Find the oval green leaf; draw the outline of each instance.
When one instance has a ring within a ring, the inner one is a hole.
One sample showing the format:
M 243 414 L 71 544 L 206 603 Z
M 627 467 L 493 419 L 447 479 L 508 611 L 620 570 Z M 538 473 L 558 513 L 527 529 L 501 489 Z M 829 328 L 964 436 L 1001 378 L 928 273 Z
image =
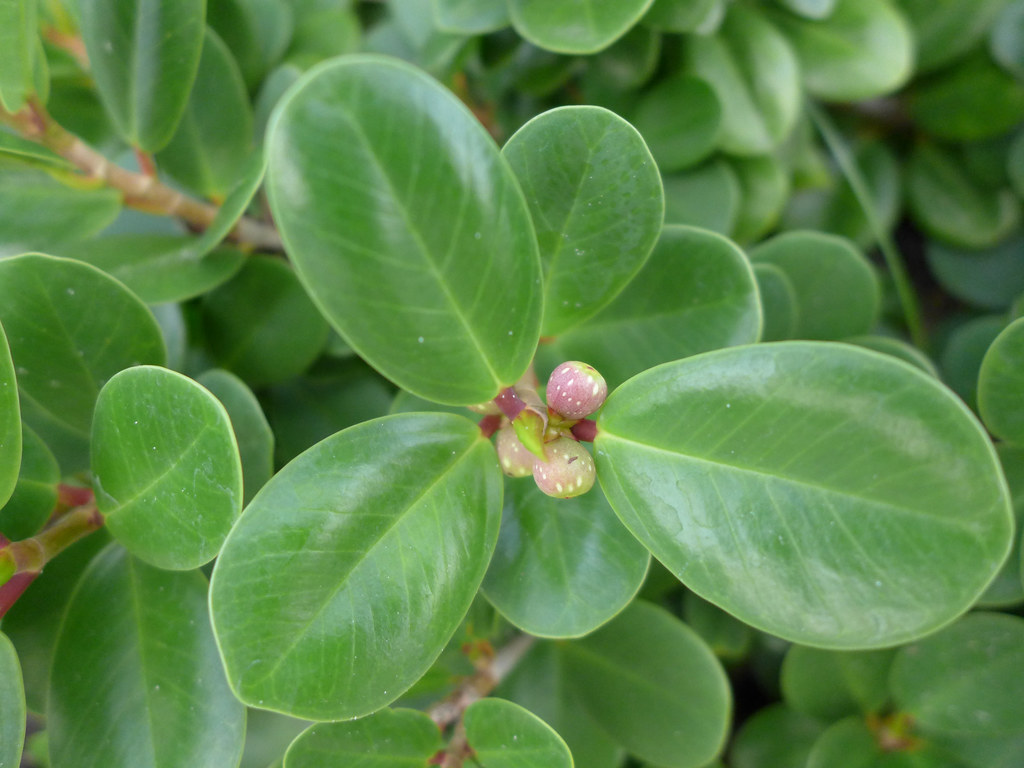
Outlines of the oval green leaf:
M 1016 605 L 1024 602 L 1024 586 L 1021 549 L 1024 538 L 1021 533 L 1024 529 L 1024 446 L 1005 443 L 997 443 L 996 448 L 1010 491 L 1016 521 L 1014 542 L 1010 554 L 996 578 L 979 601 L 980 606 L 997 606 Z
M 661 31 L 681 33 L 700 31 L 704 32 L 703 26 L 711 19 L 725 14 L 721 7 L 721 0 L 655 0 L 643 18 L 643 23 Z
M 759 262 L 752 265 L 757 284 L 764 317 L 764 324 L 761 341 L 776 341 L 795 338 L 799 321 L 799 306 L 795 287 L 785 272 L 775 265 L 767 262 Z
M 559 647 L 572 683 L 576 686 L 581 702 L 598 723 L 631 754 L 666 768 L 699 768 L 714 759 L 724 746 L 731 714 L 731 695 L 725 673 L 715 656 L 698 635 L 664 609 L 638 600 L 611 622 L 585 638 Z
M 754 248 L 750 253 L 752 262 L 772 264 L 784 272 L 794 290 L 797 303 L 797 321 L 796 336 L 800 338 L 834 340 L 867 333 L 872 330 L 878 318 L 881 299 L 879 280 L 870 262 L 853 244 L 844 238 L 818 232 L 802 231 L 781 234 Z
M 981 42 L 1001 11 L 1007 4 L 1007 0 L 919 0 L 898 0 L 895 4 L 902 12 L 912 28 L 916 44 L 915 67 L 921 73 L 939 69 L 961 57 Z
M 807 18 L 816 19 L 823 19 L 829 17 L 834 11 L 838 0 L 774 0 L 779 4 L 793 12 Z
M 493 448 L 471 421 L 451 414 L 400 414 L 360 424 L 319 443 L 285 467 L 255 497 L 227 540 L 214 571 L 210 608 L 229 679 L 237 695 L 248 704 L 311 719 L 338 720 L 369 714 L 397 698 L 429 668 L 461 621 L 480 584 L 497 538 L 501 499 L 501 478 Z
M 197 768 L 220 768 L 238 764 L 244 743 L 245 713 L 226 683 L 209 622 L 206 581 L 199 572 L 181 573 L 159 570 L 134 559 L 114 543 L 89 565 L 67 607 L 54 655 L 46 719 L 52 763 L 73 768 L 103 765 L 112 768 L 162 768 L 170 765 Z
M 749 157 L 733 157 L 728 161 L 739 183 L 741 193 L 740 204 L 731 236 L 740 244 L 754 242 L 772 229 L 786 205 L 791 187 L 789 172 L 778 158 L 771 154 Z
M 839 0 L 833 13 L 826 19 L 812 20 L 781 13 L 773 15 L 791 42 L 798 58 L 803 82 L 809 93 L 823 99 L 835 101 L 854 101 L 881 96 L 896 90 L 908 80 L 913 70 L 914 38 L 907 22 L 886 0 Z
M 988 350 L 1007 324 L 1007 317 L 1001 313 L 980 316 L 956 317 L 950 319 L 938 358 L 943 380 L 947 386 L 959 395 L 973 410 L 977 411 L 978 382 L 981 365 Z
M 88 439 L 96 397 L 106 380 L 122 369 L 141 363 L 163 364 L 166 354 L 160 330 L 148 308 L 114 279 L 84 263 L 35 254 L 0 260 L 0 320 L 5 328 L 16 365 L 23 418 L 52 449 L 65 474 L 88 467 Z
M 998 736 L 1024 733 L 1024 723 L 1020 716 L 1020 704 L 1024 699 L 1024 619 L 1012 615 L 981 612 L 968 615 L 955 624 L 932 636 L 900 650 L 894 662 L 890 684 L 897 706 L 911 715 L 923 734 L 931 733 Z
M 1014 75 L 1020 80 L 1024 80 L 1024 2 L 1013 0 L 1004 5 L 989 32 L 989 48 L 994 59 L 1007 71 Z
M 160 367 L 140 366 L 124 370 L 109 380 L 99 394 L 92 426 L 92 472 L 97 505 L 111 534 L 139 558 L 160 568 L 183 570 L 194 569 L 215 557 L 242 508 L 242 470 L 230 419 L 220 402 L 196 382 L 178 373 Z
M 54 511 L 58 496 L 57 485 L 60 480 L 60 472 L 56 461 L 49 449 L 31 429 L 23 425 L 20 471 L 13 492 L 5 505 L 0 504 L 0 533 L 13 542 L 33 536 L 41 529 Z
M 644 94 L 638 104 L 633 119 L 637 129 L 642 135 L 662 172 L 672 172 L 686 169 L 707 157 L 717 146 L 721 126 L 722 108 L 717 95 L 707 82 L 697 77 L 679 75 L 662 81 Z
M 107 113 L 123 138 L 144 151 L 153 152 L 163 148 L 170 140 L 185 110 L 198 67 L 204 38 L 205 0 L 79 0 L 82 38 L 87 50 L 92 75 Z
M 430 759 L 443 747 L 437 725 L 424 713 L 407 709 L 384 709 L 367 717 L 349 722 L 316 724 L 303 731 L 289 746 L 284 759 L 284 768 L 333 768 L 343 762 L 345 768 L 426 768 Z
M 739 212 L 741 193 L 739 179 L 728 162 L 720 158 L 716 158 L 683 173 L 668 175 L 663 178 L 666 203 L 665 224 L 684 224 L 714 231 L 727 237 L 731 236 Z
M 15 648 L 6 635 L 0 632 L 0 768 L 6 767 L 13 768 L 20 765 L 26 726 L 26 704 L 21 669 Z
M 223 198 L 234 185 L 244 168 L 252 150 L 253 116 L 245 84 L 238 66 L 226 45 L 212 30 L 207 29 L 198 70 L 185 111 L 170 142 L 154 157 L 160 168 L 185 187 L 205 197 Z
M 562 738 L 546 723 L 531 712 L 512 702 L 494 698 L 485 698 L 472 703 L 464 712 L 463 719 L 467 742 L 475 754 L 475 759 L 488 768 L 573 768 L 573 760 L 569 750 Z
M 524 38 L 540 48 L 565 54 L 591 54 L 606 48 L 623 35 L 644 15 L 655 0 L 573 0 L 569 2 L 553 3 L 548 0 L 507 0 L 514 29 Z
M 638 375 L 610 395 L 599 418 L 595 445 L 598 476 L 611 504 L 628 528 L 688 587 L 751 625 L 795 642 L 830 648 L 871 648 L 908 641 L 942 626 L 967 609 L 989 584 L 1009 550 L 1012 521 L 1008 493 L 988 437 L 963 403 L 930 376 L 886 356 L 847 345 L 807 342 L 784 343 L 725 350 L 667 364 Z
M 270 478 L 273 472 L 274 436 L 258 401 L 250 389 L 237 377 L 226 371 L 214 369 L 206 372 L 196 378 L 197 382 L 210 391 L 224 406 L 230 418 L 240 457 L 244 481 L 243 504 L 247 504 L 255 494 Z
M 576 327 L 614 299 L 645 263 L 658 238 L 665 210 L 659 170 L 638 131 L 623 119 L 601 107 L 571 106 L 547 111 L 527 123 L 509 139 L 502 152 L 519 181 L 534 221 L 544 273 L 544 305 L 541 335 L 554 336 Z
M 497 546 L 483 584 L 484 595 L 510 622 L 533 635 L 547 637 L 578 637 L 593 630 L 617 614 L 636 594 L 646 574 L 649 554 L 620 523 L 598 487 L 573 499 L 557 499 L 543 494 L 532 480 L 506 479 L 505 503 Z
M 291 268 L 282 260 L 264 255 L 249 258 L 236 277 L 203 296 L 202 319 L 208 347 L 215 361 L 255 387 L 280 383 L 291 379 L 305 371 L 321 353 L 327 341 L 328 327 Z
M 863 335 L 843 339 L 845 343 L 856 345 L 892 356 L 917 367 L 935 378 L 941 378 L 934 362 L 922 351 L 908 342 L 894 337 L 879 335 Z
M 1024 271 L 1020 267 L 1020 256 L 1024 251 L 1024 233 L 1011 237 L 990 248 L 979 250 L 971 250 L 951 246 L 935 241 L 927 241 L 925 252 L 929 267 L 942 288 L 955 297 L 969 304 L 986 309 L 1003 310 L 1011 306 L 1016 299 L 1024 293 Z
M 805 766 L 808 756 L 815 742 L 824 729 L 824 724 L 816 719 L 790 709 L 783 704 L 776 703 L 762 709 L 746 720 L 736 733 L 730 752 L 732 768 L 792 768 L 796 766 Z
M 978 404 L 983 421 L 990 431 L 999 438 L 1015 443 L 1024 444 L 1024 357 L 1024 318 L 1019 318 L 1004 329 L 990 346 L 982 362 L 978 382 Z
M 18 481 L 22 459 L 22 428 L 17 379 L 8 341 L 2 322 L 0 322 L 0 509 L 9 500 Z
M 352 56 L 322 65 L 297 82 L 283 99 L 268 130 L 268 191 L 273 212 L 298 273 L 322 313 L 361 356 L 402 388 L 437 402 L 464 405 L 488 401 L 525 372 L 539 338 L 541 268 L 530 214 L 512 172 L 479 122 L 452 94 L 413 66 L 377 56 Z
M 631 376 L 657 364 L 725 346 L 744 344 L 757 340 L 761 326 L 760 306 L 753 272 L 744 254 L 726 238 L 711 232 L 683 226 L 666 226 L 649 261 L 618 298 L 584 325 L 560 337 L 554 344 L 542 346 L 542 354 L 556 364 L 565 360 L 583 360 L 598 369 L 612 388 Z
M 727 152 L 740 155 L 753 155 L 769 152 L 787 137 L 795 125 L 799 110 L 800 94 L 799 70 L 796 56 L 785 38 L 756 7 L 749 5 L 731 5 L 720 32 L 713 36 L 692 36 L 687 42 L 688 69 L 712 85 L 721 104 L 722 113 L 719 146 Z
M 747 655 L 753 644 L 755 630 L 711 603 L 701 598 L 692 592 L 686 592 L 683 596 L 683 619 L 709 646 L 718 658 L 729 664 L 740 661 Z M 674 582 L 675 578 L 668 574 L 667 578 Z
M 509 10 L 505 0 L 433 0 L 433 8 L 438 27 L 443 31 L 456 34 L 476 35 L 501 29 L 510 23 Z
M 835 721 L 849 715 L 880 713 L 888 701 L 888 678 L 893 654 L 891 650 L 871 651 L 831 651 L 794 644 L 786 654 L 780 674 L 780 684 L 785 702 L 795 710 L 827 722 Z
M 38 41 L 37 26 L 37 3 L 33 0 L 4 0 L 0 5 L 0 104 L 11 114 L 18 112 L 35 90 L 34 79 Z

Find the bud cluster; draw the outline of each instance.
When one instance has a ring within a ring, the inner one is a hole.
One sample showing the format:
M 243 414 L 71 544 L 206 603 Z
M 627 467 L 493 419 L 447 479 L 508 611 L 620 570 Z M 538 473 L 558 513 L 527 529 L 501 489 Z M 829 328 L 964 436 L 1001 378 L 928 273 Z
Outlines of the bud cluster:
M 508 409 L 507 399 L 512 388 L 501 395 L 506 401 L 503 409 L 510 419 L 496 432 L 496 447 L 500 464 L 504 473 L 512 477 L 532 475 L 539 488 L 548 495 L 561 498 L 570 498 L 588 492 L 597 478 L 593 458 L 574 434 L 573 427 L 600 408 L 607 395 L 607 385 L 604 379 L 593 367 L 581 362 L 571 361 L 560 364 L 552 373 L 546 388 L 546 408 L 533 388 L 516 386 L 514 396 L 521 402 L 514 416 Z M 595 426 L 588 420 L 584 425 Z

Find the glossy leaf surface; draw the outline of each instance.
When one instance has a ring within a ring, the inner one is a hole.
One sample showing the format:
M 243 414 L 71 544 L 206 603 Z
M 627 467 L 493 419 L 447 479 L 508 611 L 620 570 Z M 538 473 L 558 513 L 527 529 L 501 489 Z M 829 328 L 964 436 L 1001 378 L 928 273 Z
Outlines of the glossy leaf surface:
M 892 692 L 898 707 L 912 715 L 917 726 L 924 732 L 994 735 L 1022 734 L 1024 727 L 1020 714 L 1020 704 L 1024 697 L 1024 619 L 1004 614 L 972 613 L 944 630 L 901 650 L 895 660 L 891 677 Z
M 207 29 L 196 78 L 185 110 L 174 134 L 168 144 L 155 156 L 160 168 L 181 184 L 205 197 L 222 198 L 231 189 L 250 155 L 253 129 L 253 116 L 242 75 L 229 49 L 216 33 Z
M 963 768 L 963 764 L 929 745 L 916 745 L 913 750 L 905 749 L 883 750 L 879 744 L 876 735 L 860 717 L 851 717 L 835 723 L 828 728 L 815 743 L 807 759 L 806 768 Z
M 136 556 L 157 567 L 179 570 L 194 569 L 215 557 L 242 508 L 242 470 L 229 416 L 216 398 L 193 380 L 164 368 L 138 365 L 113 376 L 100 391 L 92 427 L 92 471 L 97 504 L 112 535 Z
M 22 429 L 18 391 L 18 383 L 7 337 L 2 324 L 0 324 L 0 509 L 7 501 L 13 492 L 18 479 L 22 458 Z
M 432 0 L 437 24 L 442 30 L 459 34 L 479 34 L 496 30 L 508 25 L 510 21 L 508 6 L 504 0 Z
M 19 111 L 34 90 L 34 72 L 38 41 L 37 28 L 37 9 L 35 0 L 1 0 L 0 5 L 0 103 L 10 114 Z
M 666 201 L 666 213 L 665 220 L 667 224 L 684 224 L 710 230 L 726 236 L 731 236 L 739 210 L 741 192 L 738 178 L 728 162 L 719 157 L 685 172 L 668 175 L 663 178 Z
M 736 734 L 730 751 L 731 765 L 735 768 L 791 768 L 795 766 L 804 766 L 815 741 L 824 729 L 823 723 L 813 718 L 791 709 L 780 703 L 776 703 L 760 710 L 744 722 Z
M 483 585 L 484 593 L 492 604 L 515 625 L 535 636 L 570 637 L 586 634 L 612 617 L 634 597 L 646 573 L 649 554 L 619 522 L 598 487 L 573 499 L 557 499 L 546 495 L 530 480 L 506 479 L 505 503 L 497 546 Z
M 991 432 L 1002 439 L 1013 443 L 1024 444 L 1024 318 L 1019 318 L 1004 329 L 990 346 L 982 362 L 978 382 L 978 405 L 985 424 Z
M 828 18 L 818 21 L 781 14 L 773 16 L 789 38 L 799 60 L 802 79 L 809 93 L 820 98 L 830 100 L 858 100 L 880 96 L 894 91 L 911 76 L 913 64 L 914 39 L 907 22 L 886 0 L 839 0 L 835 10 Z
M 315 724 L 299 735 L 289 747 L 284 760 L 284 768 L 333 768 L 343 761 L 346 768 L 426 768 L 428 762 L 442 747 L 440 733 L 435 723 L 424 713 L 407 709 L 384 709 L 367 717 L 351 722 Z
M 616 300 L 581 327 L 562 336 L 554 344 L 541 347 L 543 354 L 563 360 L 582 360 L 598 369 L 612 388 L 631 376 L 657 364 L 725 346 L 749 343 L 759 338 L 761 319 L 756 286 L 747 257 L 731 242 L 711 232 L 683 226 L 666 226 L 647 264 Z
M 475 702 L 466 709 L 463 718 L 467 741 L 480 764 L 493 768 L 572 768 L 573 760 L 568 748 L 559 735 L 547 724 L 531 712 L 512 702 L 494 698 L 485 698 Z
M 828 722 L 834 721 L 848 715 L 880 713 L 888 699 L 888 679 L 893 652 L 888 650 L 856 652 L 852 651 L 832 651 L 795 645 L 787 653 L 781 671 L 781 684 L 784 701 L 795 710 Z
M 787 40 L 754 6 L 734 5 L 729 10 L 721 30 L 714 37 L 694 36 L 688 42 L 689 69 L 712 85 L 721 103 L 722 119 L 719 145 L 726 152 L 742 155 L 763 154 L 775 148 L 791 131 L 797 118 L 800 94 L 797 58 Z
M 367 714 L 396 699 L 426 671 L 460 623 L 481 581 L 496 540 L 501 500 L 501 479 L 493 449 L 471 421 L 449 414 L 403 414 L 360 424 L 319 443 L 280 471 L 252 501 L 225 545 L 214 572 L 211 609 L 228 676 L 237 695 L 252 705 L 316 719 L 344 719 Z
M 661 172 L 679 171 L 692 166 L 709 155 L 715 148 L 719 138 L 722 115 L 722 108 L 719 98 L 709 84 L 700 78 L 682 75 L 663 81 L 644 94 L 637 107 L 633 120 L 649 147 Z
M 979 602 L 980 606 L 991 606 L 1012 605 L 1024 602 L 1024 564 L 1022 560 L 1021 549 L 1024 527 L 1024 446 L 1005 443 L 997 443 L 996 448 L 1010 491 L 1016 524 L 1013 548 L 999 573 Z
M 741 192 L 741 202 L 731 236 L 741 245 L 757 240 L 773 228 L 785 206 L 791 185 L 788 172 L 778 158 L 772 155 L 729 158 L 730 165 L 738 180 Z
M 381 57 L 359 56 L 327 63 L 299 81 L 281 103 L 268 131 L 268 188 L 272 208 L 290 256 L 309 293 L 331 323 L 361 356 L 404 389 L 441 403 L 468 404 L 486 401 L 522 376 L 533 354 L 539 334 L 541 304 L 536 289 L 541 272 L 528 209 L 509 168 L 478 121 L 452 94 L 412 66 Z
M 81 30 L 96 86 L 108 114 L 119 132 L 129 143 L 149 152 L 161 149 L 171 138 L 184 112 L 198 67 L 204 35 L 205 0 L 80 0 Z
M 764 319 L 761 341 L 776 341 L 795 338 L 799 320 L 799 307 L 795 287 L 784 271 L 775 265 L 767 262 L 758 262 L 753 264 L 753 270 L 757 282 Z
M 0 632 L 0 768 L 15 768 L 20 765 L 25 733 L 26 711 L 25 697 L 21 670 L 16 650 L 6 635 Z
M 731 697 L 725 673 L 711 651 L 694 632 L 663 609 L 641 601 L 634 602 L 614 620 L 583 639 L 562 646 L 561 652 L 584 707 L 616 741 L 632 754 L 666 768 L 695 768 L 711 761 L 723 747 L 731 713 Z
M 570 2 L 552 3 L 547 0 L 507 0 L 513 26 L 520 35 L 537 47 L 561 53 L 582 54 L 593 53 L 607 47 L 624 34 L 640 19 L 651 5 L 654 0 L 570 0 Z
M 159 768 L 168 764 L 211 768 L 236 764 L 241 753 L 244 731 L 244 709 L 227 686 L 210 627 L 206 604 L 207 583 L 201 574 L 162 571 L 137 561 L 116 545 L 111 545 L 88 567 L 68 606 L 55 651 L 47 713 L 50 751 L 54 764 L 76 768 L 101 764 L 114 768 Z
M 197 382 L 211 392 L 222 403 L 228 414 L 238 447 L 243 472 L 244 484 L 243 504 L 247 504 L 252 497 L 270 478 L 273 472 L 274 436 L 258 401 L 250 389 L 237 377 L 226 371 L 215 369 L 206 372 L 196 378 Z
M 1024 250 L 1024 235 L 1012 236 L 993 247 L 977 250 L 951 246 L 935 241 L 926 244 L 926 255 L 929 267 L 941 286 L 952 295 L 974 306 L 986 309 L 1004 309 L 1010 306 L 1016 298 L 1024 292 L 1024 270 L 1020 270 L 1020 255 Z
M 664 208 L 662 187 L 658 169 L 640 134 L 629 123 L 602 107 L 563 107 L 543 113 L 526 124 L 509 139 L 502 151 L 519 181 L 534 223 L 544 272 L 544 305 L 541 335 L 555 336 L 577 326 L 610 302 L 624 288 L 648 258 L 660 234 Z
M 840 339 L 869 332 L 877 321 L 881 292 L 878 279 L 871 264 L 855 246 L 844 238 L 817 232 L 804 231 L 781 234 L 759 245 L 749 253 L 753 262 L 772 264 L 783 271 L 794 289 L 797 305 L 796 337 L 809 339 Z
M 752 648 L 755 631 L 750 627 L 711 603 L 691 592 L 686 592 L 683 596 L 683 619 L 708 645 L 718 658 L 727 663 L 742 660 Z M 669 578 L 674 580 L 670 573 Z
M 53 450 L 65 473 L 87 466 L 86 448 L 95 400 L 103 383 L 121 369 L 141 363 L 163 364 L 166 355 L 160 330 L 148 309 L 119 283 L 93 267 L 78 262 L 35 254 L 0 260 L 0 316 L 16 362 L 23 417 Z
M 1010 547 L 1009 498 L 989 440 L 962 402 L 929 376 L 890 358 L 851 346 L 808 342 L 783 343 L 725 350 L 667 364 L 635 377 L 610 395 L 599 418 L 595 445 L 598 476 L 611 504 L 628 528 L 688 587 L 751 625 L 796 642 L 834 648 L 869 648 L 899 643 L 933 631 L 967 609 L 990 582 Z
M 252 386 L 257 387 L 286 381 L 305 371 L 322 351 L 327 339 L 328 327 L 290 267 L 284 261 L 270 257 L 250 257 L 235 278 L 203 296 L 202 317 L 210 351 L 219 365 L 235 373 Z
M 21 462 L 13 492 L 5 505 L 0 505 L 0 533 L 12 541 L 23 539 L 34 535 L 42 528 L 54 510 L 57 499 L 57 484 L 61 478 L 59 468 L 51 452 L 38 436 L 29 428 L 23 424 Z

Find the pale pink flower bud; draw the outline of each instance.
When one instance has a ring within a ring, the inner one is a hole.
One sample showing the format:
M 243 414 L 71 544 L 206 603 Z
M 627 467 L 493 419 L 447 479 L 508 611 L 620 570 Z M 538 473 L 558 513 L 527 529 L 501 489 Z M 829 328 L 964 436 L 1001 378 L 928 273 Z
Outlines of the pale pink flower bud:
M 585 493 L 591 489 L 595 481 L 596 473 L 594 462 L 590 454 L 583 445 L 569 438 L 559 438 L 544 445 L 547 462 L 534 458 L 533 469 L 533 476 L 539 488 L 547 495 L 562 498 L 571 498 Z
M 534 461 L 536 461 L 536 457 L 522 445 L 511 425 L 506 425 L 497 432 L 495 442 L 499 463 L 503 472 L 510 477 L 525 477 L 532 474 Z
M 553 371 L 548 381 L 546 390 L 547 404 L 554 411 L 569 419 L 581 419 L 595 412 L 603 403 L 607 396 L 608 388 L 605 379 L 590 365 L 576 361 L 569 361 L 561 364 Z

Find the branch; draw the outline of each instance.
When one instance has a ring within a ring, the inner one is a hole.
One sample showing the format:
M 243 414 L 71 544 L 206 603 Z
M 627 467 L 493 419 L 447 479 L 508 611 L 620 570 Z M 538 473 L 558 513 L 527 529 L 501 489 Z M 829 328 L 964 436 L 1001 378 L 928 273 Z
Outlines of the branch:
M 218 207 L 195 199 L 165 185 L 154 176 L 130 171 L 110 162 L 106 157 L 58 124 L 37 101 L 32 100 L 28 106 L 13 115 L 0 110 L 0 115 L 24 136 L 45 146 L 67 160 L 83 174 L 121 192 L 126 206 L 152 213 L 178 217 L 197 230 L 205 230 L 211 225 L 218 212 Z M 275 227 L 250 218 L 242 218 L 228 236 L 229 240 L 260 250 L 281 252 L 283 248 L 280 236 Z

